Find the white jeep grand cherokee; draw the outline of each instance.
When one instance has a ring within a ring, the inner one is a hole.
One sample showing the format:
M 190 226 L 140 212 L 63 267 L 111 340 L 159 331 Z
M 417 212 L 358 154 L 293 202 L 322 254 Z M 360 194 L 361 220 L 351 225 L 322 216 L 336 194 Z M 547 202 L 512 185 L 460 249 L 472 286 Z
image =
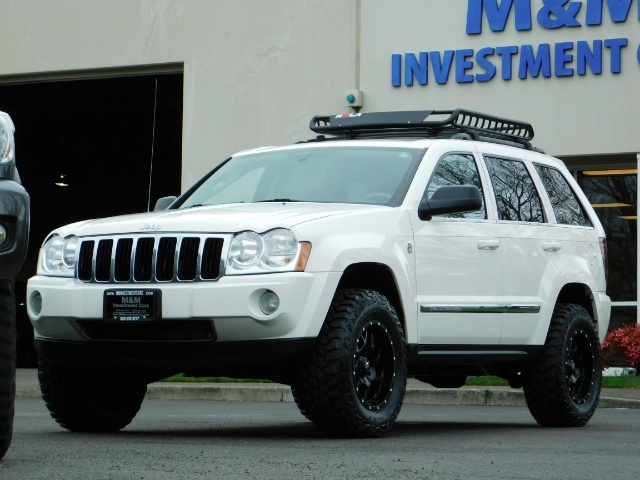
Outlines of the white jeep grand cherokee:
M 52 415 L 63 427 L 78 431 L 116 431 L 126 426 L 137 413 L 149 383 L 183 371 L 186 376 L 237 376 L 270 379 L 289 384 L 300 410 L 327 436 L 376 436 L 392 427 L 400 410 L 408 375 L 438 387 L 462 387 L 467 376 L 496 375 L 506 378 L 514 388 L 523 387 L 529 409 L 539 424 L 547 426 L 580 426 L 587 423 L 597 406 L 601 385 L 601 344 L 609 324 L 610 300 L 606 294 L 606 235 L 589 203 L 562 162 L 531 148 L 533 129 L 529 124 L 462 110 L 373 113 L 313 117 L 310 127 L 318 137 L 295 145 L 242 152 L 223 162 L 178 198 L 161 199 L 154 212 L 77 223 L 54 230 L 42 245 L 37 275 L 28 281 L 28 310 L 35 329 L 42 394 Z

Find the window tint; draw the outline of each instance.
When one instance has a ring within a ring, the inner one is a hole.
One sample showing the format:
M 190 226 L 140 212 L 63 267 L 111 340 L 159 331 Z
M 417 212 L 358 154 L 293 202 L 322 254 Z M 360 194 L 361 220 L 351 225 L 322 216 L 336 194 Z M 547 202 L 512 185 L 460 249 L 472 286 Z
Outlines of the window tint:
M 499 217 L 502 220 L 530 222 L 544 222 L 544 216 L 541 201 L 531 177 L 524 164 L 520 161 L 491 157 L 485 157 L 495 192 Z
M 482 194 L 482 187 L 476 164 L 472 155 L 468 154 L 450 154 L 443 157 L 438 163 L 427 186 L 426 197 L 429 200 L 436 190 L 442 186 L 461 185 L 473 185 L 479 188 Z M 486 218 L 484 196 L 482 196 L 482 209 L 471 212 L 442 215 L 442 217 L 457 218 L 471 218 L 482 219 Z
M 549 196 L 555 216 L 558 223 L 563 224 L 585 226 L 592 226 L 575 194 L 566 180 L 559 171 L 553 168 L 535 164 L 535 167 L 540 177 Z

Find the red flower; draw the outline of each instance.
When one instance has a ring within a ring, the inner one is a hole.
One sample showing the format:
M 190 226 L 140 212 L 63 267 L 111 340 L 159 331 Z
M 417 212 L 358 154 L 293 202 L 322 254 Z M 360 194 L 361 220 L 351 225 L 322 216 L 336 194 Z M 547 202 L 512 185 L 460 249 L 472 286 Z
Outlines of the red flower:
M 603 360 L 605 366 L 609 366 L 613 356 L 616 351 L 621 353 L 629 366 L 640 370 L 640 324 L 624 326 L 612 331 L 608 332 L 602 345 Z

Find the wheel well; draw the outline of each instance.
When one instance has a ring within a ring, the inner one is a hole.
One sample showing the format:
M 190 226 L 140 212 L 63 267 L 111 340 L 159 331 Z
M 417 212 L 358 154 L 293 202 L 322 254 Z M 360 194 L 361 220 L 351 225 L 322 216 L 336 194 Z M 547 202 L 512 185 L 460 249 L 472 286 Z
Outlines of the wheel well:
M 594 312 L 591 296 L 591 291 L 588 286 L 581 284 L 568 284 L 563 287 L 558 296 L 557 303 L 571 303 L 580 305 L 584 307 L 593 319 L 597 322 Z
M 390 269 L 386 265 L 373 263 L 351 264 L 345 271 L 339 283 L 338 288 L 357 288 L 374 290 L 385 296 L 394 308 L 406 332 L 406 328 L 405 317 L 397 285 L 394 277 Z

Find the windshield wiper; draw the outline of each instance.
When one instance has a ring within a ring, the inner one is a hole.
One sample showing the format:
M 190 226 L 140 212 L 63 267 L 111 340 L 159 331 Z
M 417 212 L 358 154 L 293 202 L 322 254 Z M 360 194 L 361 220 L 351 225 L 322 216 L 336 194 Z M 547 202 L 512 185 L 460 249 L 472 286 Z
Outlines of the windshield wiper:
M 295 200 L 286 198 L 278 198 L 274 199 L 271 199 L 263 200 L 255 202 L 256 203 L 275 202 L 299 202 L 299 200 Z

